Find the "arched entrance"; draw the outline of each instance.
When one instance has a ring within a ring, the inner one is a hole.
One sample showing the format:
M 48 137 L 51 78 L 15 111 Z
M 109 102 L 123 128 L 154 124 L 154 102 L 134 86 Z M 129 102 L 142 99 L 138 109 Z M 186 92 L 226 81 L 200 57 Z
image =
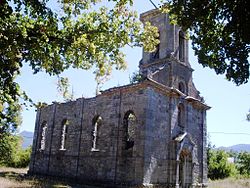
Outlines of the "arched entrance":
M 189 150 L 183 149 L 180 154 L 179 174 L 179 186 L 182 188 L 188 188 L 192 186 L 192 157 L 191 153 L 188 151 Z

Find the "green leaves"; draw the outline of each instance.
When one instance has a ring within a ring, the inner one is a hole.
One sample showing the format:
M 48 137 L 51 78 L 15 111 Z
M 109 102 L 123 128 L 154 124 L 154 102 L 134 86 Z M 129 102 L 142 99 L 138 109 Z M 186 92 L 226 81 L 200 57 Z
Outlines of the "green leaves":
M 108 78 L 111 73 L 113 68 L 120 70 L 126 68 L 125 56 L 120 49 L 128 45 L 132 47 L 145 45 L 145 50 L 152 51 L 159 42 L 156 38 L 158 37 L 158 30 L 147 23 L 144 31 L 136 13 L 132 8 L 133 0 L 110 0 L 102 6 L 104 1 L 100 0 L 61 0 L 57 1 L 56 7 L 49 7 L 48 0 L 35 1 L 23 0 L 15 0 L 11 2 L 7 1 L 1 2 L 0 7 L 0 104 L 7 110 L 0 112 L 0 116 L 6 123 L 12 121 L 8 116 L 7 111 L 11 110 L 10 113 L 16 113 L 18 109 L 18 103 L 16 103 L 21 96 L 28 101 L 28 96 L 22 96 L 23 92 L 15 81 L 15 77 L 20 74 L 20 70 L 24 63 L 29 64 L 34 74 L 44 71 L 51 75 L 59 75 L 65 70 L 71 67 L 86 70 L 94 68 L 94 72 L 98 86 Z
M 208 152 L 209 158 L 208 173 L 208 177 L 213 180 L 216 179 L 222 179 L 236 174 L 236 169 L 234 165 L 234 164 L 228 162 L 228 160 L 227 160 L 229 156 L 225 151 L 219 150 L 211 150 Z
M 241 175 L 248 175 L 249 177 L 250 173 L 250 153 L 244 152 L 242 152 L 238 154 L 238 169 Z
M 144 45 L 144 50 L 150 52 L 152 52 L 156 50 L 156 46 L 159 44 L 160 40 L 158 39 L 159 37 L 158 29 L 150 24 L 150 22 L 146 22 L 144 28 L 144 33 L 141 34 L 141 38 L 140 39 L 141 41 Z
M 64 100 L 67 101 L 73 100 L 74 96 L 72 95 L 74 94 L 69 92 L 69 88 L 70 86 L 69 81 L 67 77 L 58 77 L 57 89 L 59 93 L 63 96 Z M 40 107 L 44 106 L 42 105 L 44 104 L 40 103 Z
M 247 83 L 249 78 L 249 59 L 248 61 L 250 50 L 249 46 L 250 44 L 250 32 L 249 27 L 245 24 L 249 23 L 250 11 L 246 8 L 250 6 L 249 1 L 245 0 L 240 0 L 232 1 L 228 0 L 216 1 L 189 1 L 167 0 L 166 5 L 163 9 L 166 9 L 174 20 L 186 30 L 190 30 L 190 36 L 195 53 L 198 57 L 198 62 L 215 70 L 217 74 L 225 74 L 227 79 L 233 81 L 237 85 Z

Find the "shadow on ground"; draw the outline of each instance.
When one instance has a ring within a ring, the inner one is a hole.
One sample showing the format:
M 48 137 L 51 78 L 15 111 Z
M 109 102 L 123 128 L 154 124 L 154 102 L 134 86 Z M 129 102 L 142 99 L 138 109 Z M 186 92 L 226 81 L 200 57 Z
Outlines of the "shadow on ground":
M 0 178 L 3 178 L 8 180 L 9 181 L 13 182 L 13 187 L 23 187 L 42 188 L 99 188 L 95 186 L 86 185 L 82 185 L 73 183 L 66 181 L 59 180 L 55 178 L 51 178 L 39 176 L 30 176 L 25 173 L 20 173 L 12 171 L 0 171 Z M 1 185 L 1 181 L 0 183 Z

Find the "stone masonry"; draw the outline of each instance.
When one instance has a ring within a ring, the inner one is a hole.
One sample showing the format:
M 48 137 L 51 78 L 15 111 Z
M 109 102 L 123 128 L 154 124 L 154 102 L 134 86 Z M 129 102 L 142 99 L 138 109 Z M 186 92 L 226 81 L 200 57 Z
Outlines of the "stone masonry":
M 206 112 L 210 107 L 206 105 L 193 84 L 192 77 L 192 69 L 188 61 L 188 42 L 183 31 L 177 25 L 170 25 L 168 15 L 155 10 L 151 10 L 141 15 L 140 19 L 144 23 L 148 21 L 159 28 L 160 43 L 155 52 L 151 53 L 143 52 L 143 57 L 140 63 L 140 73 L 146 78 L 141 82 L 124 86 L 111 88 L 92 98 L 82 98 L 66 103 L 54 103 L 38 110 L 36 120 L 32 152 L 29 173 L 67 178 L 86 183 L 97 183 L 101 185 L 111 185 L 108 187 L 123 186 L 133 186 L 137 185 L 161 187 L 202 187 L 207 185 L 206 129 Z

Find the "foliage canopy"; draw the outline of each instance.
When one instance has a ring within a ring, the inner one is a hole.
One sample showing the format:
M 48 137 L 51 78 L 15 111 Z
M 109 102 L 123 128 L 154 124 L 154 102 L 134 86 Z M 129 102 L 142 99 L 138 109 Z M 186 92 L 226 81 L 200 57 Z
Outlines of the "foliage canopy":
M 192 46 L 198 58 L 198 62 L 205 66 L 214 69 L 217 74 L 226 74 L 226 78 L 233 81 L 238 85 L 248 82 L 250 69 L 249 68 L 250 38 L 250 29 L 249 25 L 250 21 L 250 13 L 249 9 L 250 5 L 250 1 L 246 0 L 225 0 L 213 1 L 209 0 L 197 1 L 186 0 L 182 1 L 176 0 L 163 0 L 166 4 L 165 11 L 169 12 L 173 20 L 176 20 L 178 24 L 182 26 L 184 30 L 189 30 L 192 41 Z
M 108 0 L 104 6 L 103 0 L 60 0 L 56 1 L 52 0 L 31 1 L 27 0 L 2 0 L 0 4 L 0 122 L 11 122 L 15 125 L 11 119 L 8 111 L 18 111 L 17 102 L 20 96 L 27 100 L 27 96 L 15 81 L 16 75 L 20 74 L 20 68 L 27 63 L 35 73 L 42 71 L 46 72 L 50 75 L 59 75 L 66 69 L 72 67 L 86 70 L 94 67 L 98 84 L 103 81 L 102 77 L 109 75 L 113 67 L 117 69 L 124 69 L 126 65 L 121 48 L 127 45 L 134 46 L 141 46 L 145 44 L 146 51 L 153 51 L 158 42 L 157 38 L 158 30 L 147 23 L 143 32 L 141 24 L 132 8 L 133 0 Z M 250 14 L 248 0 L 192 1 L 162 0 L 166 5 L 164 9 L 168 11 L 173 19 L 185 30 L 190 30 L 190 35 L 195 53 L 198 57 L 198 62 L 215 70 L 217 74 L 226 74 L 226 78 L 233 81 L 238 85 L 245 83 L 249 80 L 249 65 L 250 37 L 249 24 Z
M 40 0 L 42 1 L 18 0 L 11 1 L 5 0 L 0 1 L 0 105 L 4 110 L 0 110 L 0 121 L 14 122 L 8 117 L 8 109 L 15 110 L 17 107 L 15 102 L 21 97 L 28 101 L 27 96 L 15 81 L 16 76 L 20 73 L 21 68 L 24 64 L 28 64 L 32 69 L 34 74 L 43 71 L 51 75 L 58 75 L 70 67 L 88 70 L 94 66 L 97 82 L 102 80 L 100 78 L 109 74 L 114 66 L 117 69 L 124 69 L 126 65 L 121 48 L 127 45 L 134 46 L 142 46 L 145 42 L 147 50 L 152 51 L 159 41 L 154 39 L 158 34 L 157 29 L 147 23 L 143 32 L 142 26 L 137 17 L 136 12 L 132 10 L 132 0 L 110 0 L 106 6 L 102 6 L 102 0 L 87 0 L 83 1 L 75 0 L 60 0 L 56 1 Z M 54 7 L 50 5 L 54 3 Z

